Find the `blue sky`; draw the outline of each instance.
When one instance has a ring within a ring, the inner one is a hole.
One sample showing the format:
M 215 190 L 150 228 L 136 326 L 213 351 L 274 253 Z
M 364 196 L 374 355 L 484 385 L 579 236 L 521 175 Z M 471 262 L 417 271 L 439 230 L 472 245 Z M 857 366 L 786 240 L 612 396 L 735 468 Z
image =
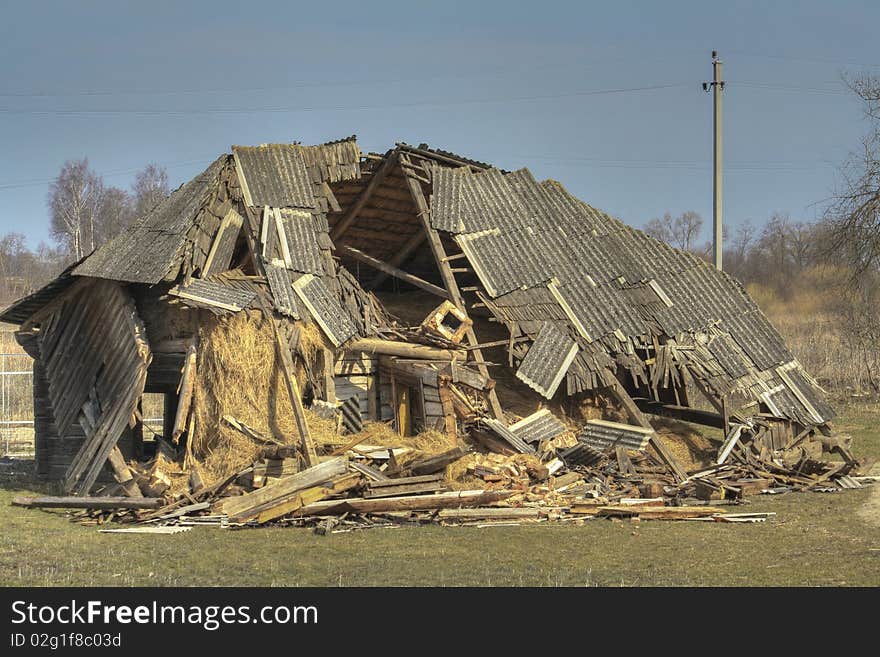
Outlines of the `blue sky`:
M 666 211 L 695 210 L 711 218 L 711 98 L 699 85 L 711 77 L 710 50 L 718 49 L 725 64 L 725 218 L 732 227 L 747 218 L 760 223 L 776 210 L 800 219 L 814 219 L 838 182 L 837 170 L 866 129 L 859 105 L 839 81 L 842 71 L 880 73 L 876 28 L 880 21 L 880 2 L 511 2 L 246 2 L 5 2 L 0 34 L 0 231 L 24 231 L 32 245 L 48 237 L 47 184 L 66 159 L 86 156 L 108 184 L 128 187 L 135 171 L 150 161 L 166 166 L 174 187 L 190 178 L 231 145 L 297 140 L 314 143 L 357 133 L 362 150 L 384 151 L 397 141 L 424 142 L 511 169 L 528 166 L 538 178 L 557 178 L 582 199 L 637 226 Z

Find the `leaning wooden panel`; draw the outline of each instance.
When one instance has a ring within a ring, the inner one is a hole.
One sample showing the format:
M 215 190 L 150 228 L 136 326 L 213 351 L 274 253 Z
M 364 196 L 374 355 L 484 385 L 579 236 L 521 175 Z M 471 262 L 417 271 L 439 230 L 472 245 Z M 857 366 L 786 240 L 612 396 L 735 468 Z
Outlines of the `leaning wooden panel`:
M 243 224 L 243 218 L 234 209 L 230 209 L 220 224 L 209 252 L 201 275 L 205 277 L 228 270 L 230 266 L 239 233 Z
M 144 326 L 138 316 L 133 299 L 119 284 L 107 280 L 84 280 L 76 284 L 64 301 L 56 306 L 52 315 L 43 321 L 51 329 L 43 338 L 41 348 L 52 407 L 63 418 L 62 422 L 65 427 L 78 420 L 85 434 L 84 442 L 70 463 L 65 476 L 65 490 L 82 495 L 89 491 L 136 408 L 137 402 L 144 390 L 147 370 L 151 357 Z

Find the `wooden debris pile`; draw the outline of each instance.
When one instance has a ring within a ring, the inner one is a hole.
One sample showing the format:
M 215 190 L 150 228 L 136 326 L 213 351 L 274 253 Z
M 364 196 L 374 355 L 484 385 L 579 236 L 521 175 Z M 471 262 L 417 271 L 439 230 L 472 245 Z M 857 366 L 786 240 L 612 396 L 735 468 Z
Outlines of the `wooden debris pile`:
M 509 449 L 490 451 L 478 441 L 472 448 L 460 447 L 438 454 L 412 458 L 411 450 L 359 444 L 356 438 L 332 452 L 330 446 L 320 447 L 315 464 L 308 466 L 300 445 L 266 445 L 252 465 L 209 487 L 202 485 L 196 468 L 191 472 L 184 489 L 166 484 L 170 459 L 161 451 L 148 467 L 132 468 L 137 483 L 150 497 L 120 497 L 16 498 L 14 504 L 31 507 L 76 509 L 71 519 L 85 524 L 129 523 L 132 532 L 173 533 L 172 527 L 212 526 L 226 528 L 258 527 L 269 524 L 311 527 L 323 534 L 377 527 L 428 524 L 478 526 L 563 522 L 579 524 L 593 519 L 683 520 L 737 523 L 761 522 L 775 514 L 767 512 L 730 512 L 731 505 L 741 505 L 751 495 L 799 490 L 825 491 L 858 488 L 874 482 L 876 478 L 859 476 L 861 464 L 851 457 L 846 438 L 800 437 L 775 450 L 766 431 L 740 431 L 735 446 L 721 445 L 717 464 L 690 472 L 682 481 L 654 449 L 634 450 L 619 446 L 599 450 L 582 441 L 571 447 L 554 447 L 552 440 L 537 444 L 533 453 L 516 453 Z M 822 450 L 836 452 L 842 461 L 821 461 Z

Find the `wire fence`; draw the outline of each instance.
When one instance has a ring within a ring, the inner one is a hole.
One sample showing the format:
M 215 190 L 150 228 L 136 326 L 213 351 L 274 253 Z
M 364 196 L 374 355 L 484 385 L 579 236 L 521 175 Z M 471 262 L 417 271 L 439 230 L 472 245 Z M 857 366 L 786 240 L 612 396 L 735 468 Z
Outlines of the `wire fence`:
M 25 353 L 0 353 L 0 449 L 2 456 L 31 457 L 34 453 L 33 375 L 31 358 Z
M 33 361 L 29 355 L 22 353 L 0 353 L 0 457 L 33 458 L 35 452 L 34 439 L 33 374 L 32 367 Z M 144 394 L 142 402 L 144 437 L 151 440 L 154 435 L 161 435 L 163 430 L 163 399 L 161 394 Z

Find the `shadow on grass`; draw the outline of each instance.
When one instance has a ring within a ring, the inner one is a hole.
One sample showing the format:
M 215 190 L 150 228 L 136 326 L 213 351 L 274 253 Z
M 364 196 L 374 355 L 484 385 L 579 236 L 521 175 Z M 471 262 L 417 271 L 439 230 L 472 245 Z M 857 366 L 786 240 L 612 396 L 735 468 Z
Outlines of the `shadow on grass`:
M 31 459 L 26 459 L 4 457 L 0 459 L 0 491 L 35 493 L 45 495 L 59 495 L 59 484 L 42 481 L 37 478 L 35 470 L 35 461 Z

